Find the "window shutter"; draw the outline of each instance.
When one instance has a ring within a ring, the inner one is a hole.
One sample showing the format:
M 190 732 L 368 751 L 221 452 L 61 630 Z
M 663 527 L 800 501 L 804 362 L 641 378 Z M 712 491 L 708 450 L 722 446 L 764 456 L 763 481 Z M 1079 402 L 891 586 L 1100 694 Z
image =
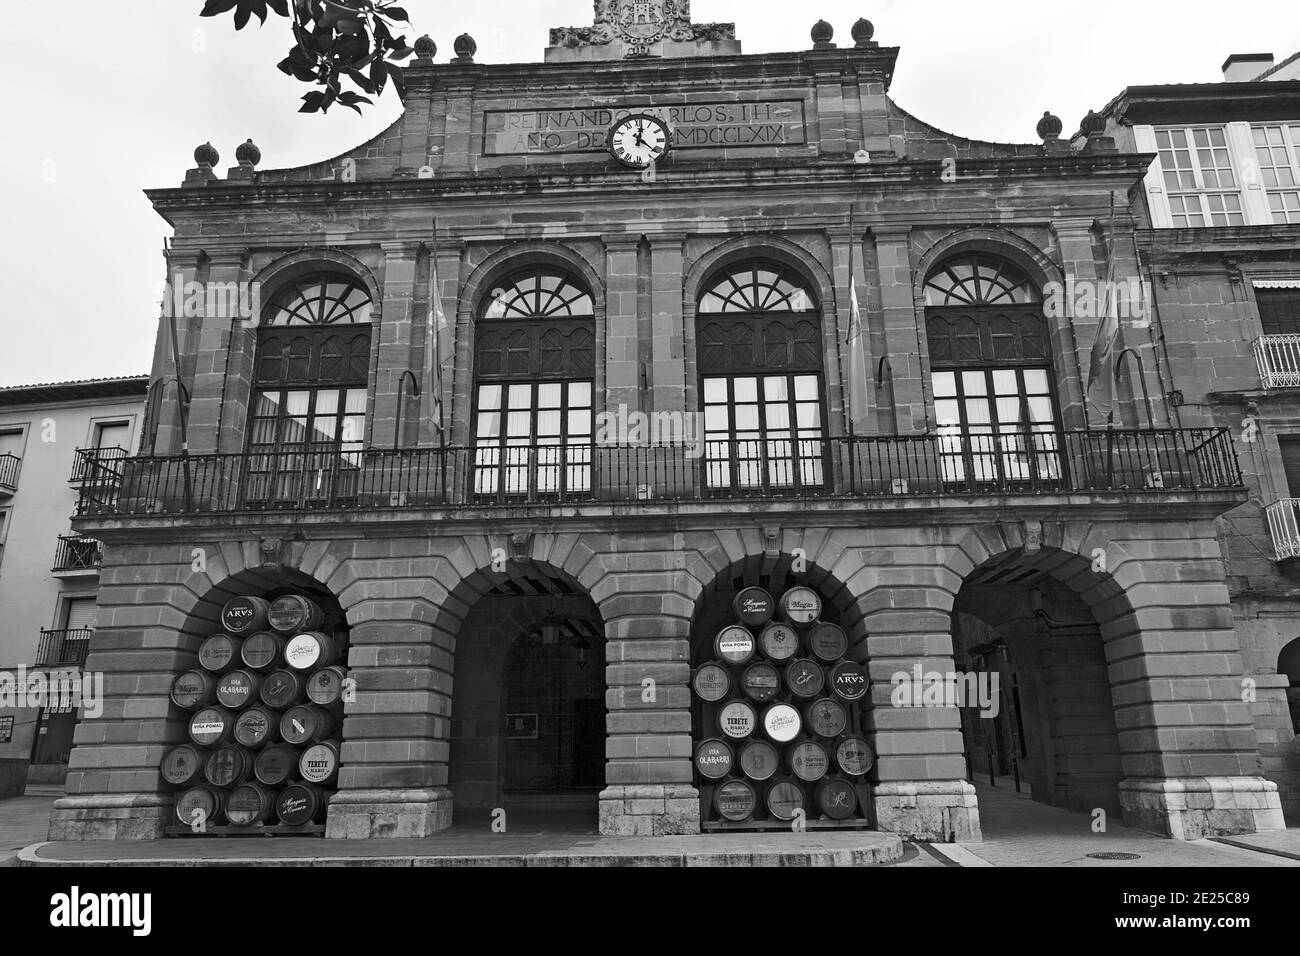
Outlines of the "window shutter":
M 97 448 L 121 448 L 129 451 L 130 427 L 129 423 L 112 423 L 100 426 L 97 438 Z
M 75 629 L 92 628 L 95 622 L 96 602 L 94 598 L 82 598 L 67 601 L 67 630 Z
M 1300 436 L 1281 436 L 1279 440 L 1283 469 L 1286 480 L 1288 497 L 1300 497 Z
M 10 432 L 0 432 L 0 455 L 7 454 L 11 454 L 17 457 L 21 457 L 23 442 L 23 434 L 20 430 Z
M 1147 125 L 1134 126 L 1135 145 L 1139 153 L 1157 154 L 1148 170 L 1144 183 L 1153 228 L 1171 228 L 1173 224 L 1167 196 L 1164 190 L 1163 172 L 1157 146 L 1154 127 Z

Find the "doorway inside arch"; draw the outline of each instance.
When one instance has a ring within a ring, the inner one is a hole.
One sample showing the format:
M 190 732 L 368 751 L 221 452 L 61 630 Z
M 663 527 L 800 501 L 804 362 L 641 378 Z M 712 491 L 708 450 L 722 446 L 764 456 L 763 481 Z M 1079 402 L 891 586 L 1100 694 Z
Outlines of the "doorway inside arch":
M 454 799 L 454 825 L 479 832 L 503 821 L 509 833 L 552 831 L 595 833 L 598 827 L 599 794 L 605 785 L 606 683 L 603 625 L 595 605 L 573 582 L 534 567 L 501 581 L 475 603 L 461 626 L 455 651 L 449 780 Z
M 1093 611 L 1081 596 L 1052 574 L 1059 568 L 1069 580 L 1075 556 L 1044 551 L 1036 555 L 1017 553 L 989 562 L 969 575 L 955 602 L 952 621 L 955 673 L 974 676 L 982 700 L 963 699 L 960 710 L 969 778 L 979 788 L 982 826 L 987 839 L 1016 828 L 1018 815 L 1012 796 L 1075 812 L 1091 813 L 1099 807 L 1118 820 L 1121 813 L 1118 786 L 1124 775 L 1105 647 Z

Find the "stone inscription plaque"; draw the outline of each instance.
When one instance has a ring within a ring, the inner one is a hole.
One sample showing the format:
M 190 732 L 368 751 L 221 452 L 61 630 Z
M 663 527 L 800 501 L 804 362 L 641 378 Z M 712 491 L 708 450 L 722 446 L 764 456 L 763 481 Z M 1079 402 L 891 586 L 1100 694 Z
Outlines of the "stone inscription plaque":
M 632 113 L 647 113 L 664 119 L 672 129 L 672 149 L 725 148 L 804 145 L 807 141 L 803 102 L 799 100 L 780 100 L 746 103 L 708 103 L 499 111 L 485 112 L 484 155 L 516 155 L 589 152 L 600 152 L 606 150 L 608 129 L 618 120 Z

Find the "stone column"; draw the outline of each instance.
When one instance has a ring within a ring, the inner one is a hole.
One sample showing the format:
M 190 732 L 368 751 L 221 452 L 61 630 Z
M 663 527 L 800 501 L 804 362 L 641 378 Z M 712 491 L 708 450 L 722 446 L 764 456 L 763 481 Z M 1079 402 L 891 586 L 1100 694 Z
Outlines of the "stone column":
M 922 316 L 917 315 L 914 294 L 914 280 L 909 239 L 911 226 L 873 226 L 872 231 L 876 249 L 886 348 L 891 368 L 895 415 L 901 435 L 923 434 L 929 429 L 928 382 L 928 357 Z
M 683 233 L 665 234 L 652 236 L 651 297 L 651 318 L 653 333 L 651 347 L 653 395 L 651 408 L 661 411 L 684 411 L 686 407 L 686 377 L 684 357 L 683 296 Z
M 666 569 L 672 558 L 670 551 L 646 551 L 633 556 L 606 556 L 603 561 L 620 560 L 629 573 L 611 573 L 590 591 L 605 621 L 608 689 L 606 789 L 600 793 L 600 829 L 603 834 L 649 836 L 699 833 L 699 794 L 693 783 L 689 673 L 689 636 L 692 607 L 677 586 L 678 573 Z
M 406 371 L 411 370 L 418 382 L 421 376 L 421 364 L 413 363 L 412 334 L 413 308 L 415 294 L 417 242 L 382 242 L 385 259 L 382 299 L 381 323 L 375 331 L 378 337 L 378 365 L 373 385 L 372 402 L 369 415 L 370 429 L 369 446 L 378 449 L 393 449 L 396 436 L 399 390 L 408 398 L 402 411 L 403 418 L 414 404 L 408 400 L 414 391 L 408 375 L 405 385 L 401 383 Z
M 982 839 L 975 789 L 967 780 L 959 710 L 953 706 L 895 706 L 893 677 L 898 673 L 911 679 L 917 666 L 923 674 L 935 671 L 946 674 L 955 671 L 951 635 L 951 594 L 939 587 L 900 587 L 878 587 L 857 603 L 864 612 L 872 703 L 869 720 L 877 755 L 877 786 L 872 791 L 879 828 L 919 840 L 939 842 L 974 842 Z

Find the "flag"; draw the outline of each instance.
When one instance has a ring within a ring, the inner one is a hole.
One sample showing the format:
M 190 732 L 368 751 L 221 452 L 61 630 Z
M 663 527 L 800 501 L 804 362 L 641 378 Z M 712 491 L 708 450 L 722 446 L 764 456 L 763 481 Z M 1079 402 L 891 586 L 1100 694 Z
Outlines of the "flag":
M 444 425 L 442 403 L 443 371 L 452 361 L 452 335 L 442 305 L 437 270 L 436 246 L 430 258 L 430 285 L 424 345 L 424 366 L 425 378 L 422 386 L 423 394 L 429 398 L 422 404 L 429 409 L 430 420 L 441 434 Z
M 1087 395 L 1090 402 L 1110 420 L 1113 415 L 1117 371 L 1116 359 L 1121 348 L 1122 332 L 1120 325 L 1117 298 L 1115 294 L 1115 272 L 1114 199 L 1112 194 L 1110 222 L 1105 282 L 1103 288 L 1103 304 L 1099 312 L 1100 320 L 1091 353 L 1087 389 Z
M 866 332 L 862 321 L 851 256 L 849 297 L 851 314 L 847 341 L 848 351 L 849 415 L 853 435 L 864 435 L 868 433 L 870 411 L 867 391 L 868 371 Z

